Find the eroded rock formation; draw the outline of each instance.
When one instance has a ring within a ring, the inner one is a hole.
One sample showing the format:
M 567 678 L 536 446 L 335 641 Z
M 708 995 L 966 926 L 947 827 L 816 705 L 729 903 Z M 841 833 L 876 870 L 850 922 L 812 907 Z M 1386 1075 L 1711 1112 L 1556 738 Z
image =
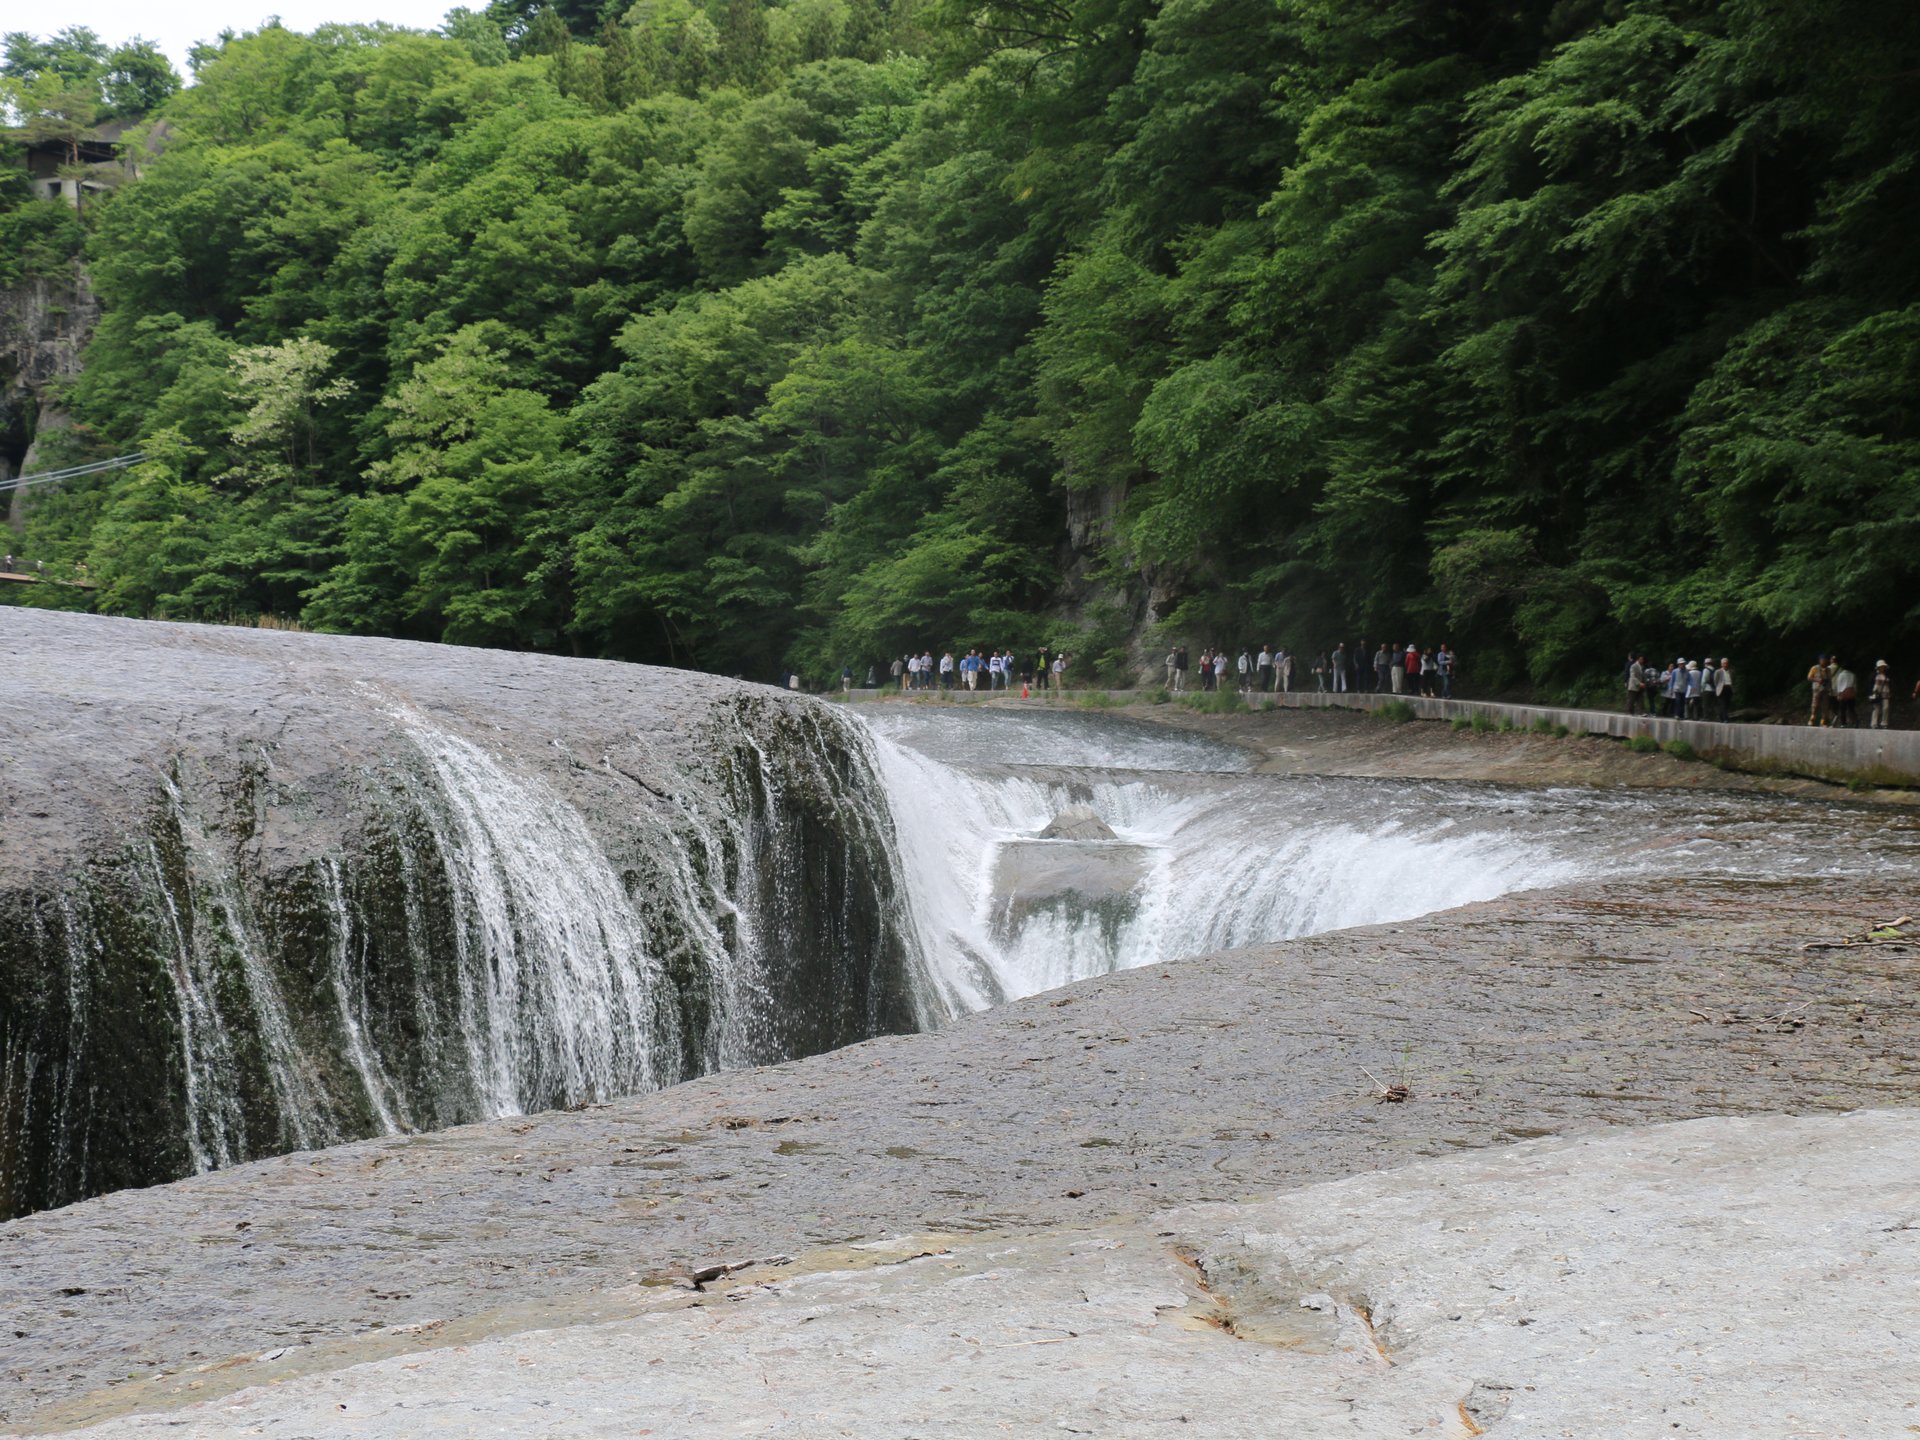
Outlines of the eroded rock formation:
M 824 705 L 763 687 L 649 668 L 390 642 L 1 610 L 6 683 L 0 706 L 9 746 L 0 794 L 0 1215 L 359 1136 L 572 1105 L 659 1087 L 705 1071 L 804 1054 L 925 1023 L 896 913 L 885 815 L 855 731 Z

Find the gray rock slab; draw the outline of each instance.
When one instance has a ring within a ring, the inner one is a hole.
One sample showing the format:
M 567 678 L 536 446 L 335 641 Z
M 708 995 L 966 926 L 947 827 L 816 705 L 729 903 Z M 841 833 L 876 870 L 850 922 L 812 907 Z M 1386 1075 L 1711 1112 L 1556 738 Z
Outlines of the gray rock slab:
M 545 776 L 593 817 L 625 808 L 671 814 L 687 779 L 711 767 L 706 747 L 716 706 L 744 694 L 779 708 L 813 704 L 775 689 L 670 669 L 377 639 L 135 620 L 0 607 L 0 732 L 15 738 L 0 769 L 0 813 L 8 827 L 0 855 L 0 887 L 32 884 L 119 842 L 156 795 L 160 777 L 182 765 L 226 770 L 269 762 L 284 802 L 262 813 L 263 850 L 296 860 L 345 833 L 341 797 L 405 741 L 406 713 L 480 739 Z
M 1920 1417 L 1910 1346 L 1920 1327 L 1920 1110 L 1889 1110 L 1834 1117 L 1712 1119 L 1421 1163 L 1247 1203 L 1173 1211 L 1150 1221 L 1016 1236 L 902 1237 L 850 1253 L 742 1269 L 699 1292 L 628 1291 L 627 1313 L 366 1361 L 342 1352 L 327 1366 L 166 1414 L 126 1417 L 74 1432 L 98 1440 L 181 1432 L 202 1436 L 412 1437 L 438 1435 L 859 1437 L 863 1440 L 967 1440 L 981 1436 L 1323 1436 L 1702 1437 L 1899 1435 Z

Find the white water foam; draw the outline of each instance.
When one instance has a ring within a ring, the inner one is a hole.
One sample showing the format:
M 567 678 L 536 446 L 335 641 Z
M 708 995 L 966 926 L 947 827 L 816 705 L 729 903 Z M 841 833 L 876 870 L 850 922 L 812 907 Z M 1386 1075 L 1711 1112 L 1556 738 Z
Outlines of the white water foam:
M 489 1115 L 516 1114 L 537 1103 L 572 1104 L 655 1088 L 675 1024 L 666 1006 L 671 984 L 649 952 L 643 925 L 613 870 L 576 810 L 542 784 L 510 774 L 480 748 L 409 711 L 395 716 L 432 767 L 443 804 L 445 829 L 435 835 L 461 918 L 454 937 L 460 972 L 458 1010 L 470 1077 Z

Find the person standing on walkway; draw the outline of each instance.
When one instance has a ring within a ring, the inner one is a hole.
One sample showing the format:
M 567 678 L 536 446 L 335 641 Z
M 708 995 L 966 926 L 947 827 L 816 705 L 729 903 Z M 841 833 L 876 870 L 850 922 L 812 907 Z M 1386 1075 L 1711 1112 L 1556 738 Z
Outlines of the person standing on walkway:
M 1835 724 L 1844 728 L 1857 728 L 1857 677 L 1850 669 L 1842 665 L 1837 658 L 1832 661 L 1830 686 L 1836 715 Z
M 1175 662 L 1174 689 L 1175 693 L 1182 693 L 1184 689 L 1184 680 L 1189 667 L 1189 658 L 1187 648 L 1183 645 L 1177 647 L 1175 652 L 1176 658 Z
M 1870 728 L 1889 729 L 1892 687 L 1888 663 L 1882 660 L 1877 662 L 1875 674 L 1870 691 Z
M 1638 712 L 1646 681 L 1646 672 L 1640 654 L 1629 654 L 1625 675 L 1627 697 L 1625 713 L 1631 716 Z
M 1455 656 L 1449 644 L 1443 642 L 1436 655 L 1436 665 L 1439 690 L 1439 698 L 1451 700 L 1452 696 L 1452 686 L 1455 667 Z
M 1237 658 L 1238 687 L 1241 693 L 1249 693 L 1251 678 L 1254 672 L 1254 664 L 1251 656 L 1244 645 Z
M 1828 723 L 1828 688 L 1830 673 L 1827 667 L 1827 657 L 1823 654 L 1818 656 L 1806 676 L 1810 687 L 1810 706 L 1808 722 L 1809 727 Z
M 1866 692 L 1866 729 L 1871 730 L 1894 730 L 1890 723 L 1893 718 L 1893 672 L 1887 669 L 1886 660 L 1875 660 L 1874 665 L 1874 682 Z
M 1685 718 L 1696 721 L 1702 718 L 1702 701 L 1705 688 L 1705 674 L 1698 663 L 1692 663 L 1688 667 L 1684 700 L 1684 710 Z
M 1730 659 L 1724 656 L 1713 673 L 1712 692 L 1718 703 L 1718 712 L 1721 723 L 1731 723 L 1734 685 Z
M 1334 693 L 1345 693 L 1347 689 L 1347 680 L 1346 671 L 1347 653 L 1343 641 L 1336 644 L 1331 656 L 1332 688 Z
M 1053 685 L 1064 694 L 1066 687 L 1065 678 L 1070 659 L 1070 655 L 1066 652 L 1060 652 L 1053 662 L 1052 667 Z
M 1177 647 L 1170 647 L 1165 660 L 1165 686 L 1168 691 L 1177 693 L 1178 687 L 1176 681 L 1178 652 Z
M 1273 656 L 1271 646 L 1264 644 L 1256 660 L 1256 687 L 1260 693 L 1266 693 L 1272 688 L 1273 674 Z

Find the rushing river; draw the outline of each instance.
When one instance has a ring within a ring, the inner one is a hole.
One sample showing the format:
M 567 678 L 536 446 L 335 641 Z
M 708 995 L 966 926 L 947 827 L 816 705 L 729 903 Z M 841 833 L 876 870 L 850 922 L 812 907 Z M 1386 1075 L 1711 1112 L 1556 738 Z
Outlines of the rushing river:
M 1111 971 L 1338 928 L 1392 922 L 1525 889 L 1628 873 L 1733 874 L 1754 878 L 1920 870 L 1920 822 L 1903 811 L 1712 792 L 1519 787 L 1478 783 L 1253 774 L 1256 757 L 1242 748 L 1169 727 L 1108 714 L 926 706 L 873 706 L 857 711 L 872 734 L 894 821 L 912 926 L 947 1009 L 966 1011 Z M 1111 839 L 1038 839 L 1054 816 L 1071 805 L 1089 805 L 1113 832 Z

